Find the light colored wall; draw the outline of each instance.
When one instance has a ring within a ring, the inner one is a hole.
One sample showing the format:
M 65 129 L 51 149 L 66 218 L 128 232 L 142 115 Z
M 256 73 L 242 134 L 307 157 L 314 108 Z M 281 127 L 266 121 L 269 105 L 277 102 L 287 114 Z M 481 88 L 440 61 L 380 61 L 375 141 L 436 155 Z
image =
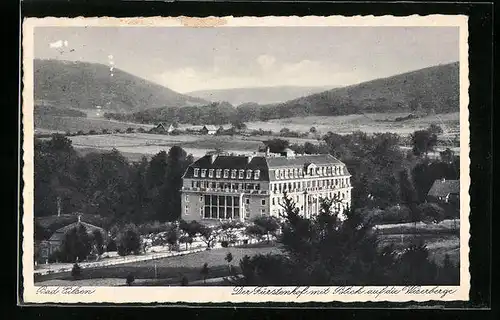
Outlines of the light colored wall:
M 190 221 L 194 220 L 198 221 L 202 220 L 201 210 L 203 207 L 203 201 L 200 201 L 200 196 L 202 196 L 202 192 L 182 192 L 181 201 L 182 206 L 181 208 L 182 212 L 181 215 L 182 219 L 186 221 Z M 185 208 L 186 204 L 188 207 L 188 211 L 186 214 Z
M 344 209 L 347 205 L 351 206 L 351 189 L 350 176 L 327 176 L 325 177 L 319 177 L 287 179 L 279 180 L 271 182 L 260 182 L 260 190 L 267 190 L 270 194 L 251 194 L 245 193 L 241 201 L 240 209 L 240 215 L 246 220 L 251 220 L 262 215 L 262 209 L 264 209 L 266 215 L 279 216 L 278 212 L 283 209 L 279 204 L 278 199 L 283 200 L 284 193 L 275 193 L 271 191 L 271 185 L 279 183 L 314 181 L 332 179 L 347 179 L 347 184 L 345 188 L 337 187 L 323 187 L 324 190 L 308 191 L 308 194 L 315 197 L 330 197 L 330 193 L 345 194 L 345 199 L 340 209 Z M 200 201 L 200 196 L 207 194 L 223 194 L 219 193 L 196 191 L 183 191 L 181 200 L 182 206 L 182 218 L 188 221 L 195 220 L 200 221 L 204 220 L 200 211 L 204 206 L 203 201 Z M 304 188 L 296 192 L 289 192 L 288 195 L 293 197 L 293 199 L 302 214 L 306 213 L 306 209 L 304 200 Z M 306 218 L 318 212 L 319 208 L 318 202 L 315 202 L 315 206 L 311 207 L 309 202 Z M 242 179 L 229 180 L 227 179 L 213 179 L 215 180 L 206 179 L 206 181 L 232 182 L 237 183 L 245 182 L 250 180 Z M 192 181 L 200 181 L 205 179 L 183 179 L 183 186 L 187 188 L 192 188 Z M 188 214 L 185 213 L 185 205 L 189 205 Z M 227 195 L 236 195 L 240 193 L 229 193 Z M 276 200 L 274 205 L 271 203 L 273 198 Z M 265 199 L 265 205 L 263 206 L 261 201 Z M 249 204 L 246 203 L 246 198 L 249 198 Z M 248 207 L 249 217 L 246 217 Z
M 263 215 L 262 211 L 264 208 L 265 212 L 264 215 L 269 215 L 270 204 L 269 206 L 270 199 L 269 195 L 245 194 L 243 197 L 245 220 L 252 220 Z M 248 208 L 249 217 L 245 216 Z M 250 203 L 246 204 L 246 199 L 248 199 Z M 265 204 L 263 206 L 261 201 L 264 200 Z

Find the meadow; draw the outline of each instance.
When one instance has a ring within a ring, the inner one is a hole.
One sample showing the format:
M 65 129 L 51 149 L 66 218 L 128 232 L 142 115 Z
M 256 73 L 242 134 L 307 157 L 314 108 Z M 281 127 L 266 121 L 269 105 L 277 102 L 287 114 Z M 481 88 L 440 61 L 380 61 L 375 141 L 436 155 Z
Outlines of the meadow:
M 75 147 L 83 153 L 116 149 L 132 160 L 139 160 L 143 155 L 149 157 L 163 150 L 168 151 L 172 146 L 177 145 L 182 147 L 196 158 L 203 156 L 208 151 L 220 149 L 230 153 L 241 153 L 256 152 L 265 140 L 276 138 L 278 136 L 213 136 L 185 134 L 181 135 L 169 135 L 138 133 L 116 134 L 74 136 L 70 137 Z M 444 132 L 439 138 L 446 141 L 452 139 L 458 134 L 459 126 L 459 113 L 453 113 L 434 115 L 421 118 L 402 121 L 393 121 L 398 117 L 405 117 L 408 113 L 373 113 L 373 114 L 339 116 L 317 116 L 289 118 L 260 122 L 248 122 L 247 127 L 251 130 L 270 130 L 277 134 L 282 128 L 287 128 L 293 131 L 308 132 L 313 125 L 317 130 L 319 135 L 325 134 L 330 131 L 339 134 L 348 134 L 358 130 L 368 133 L 385 132 L 393 132 L 405 136 L 419 129 L 425 129 L 432 123 L 440 125 Z M 102 118 L 102 113 L 97 113 L 92 110 L 87 113 L 87 118 L 50 116 L 35 115 L 35 127 L 37 133 L 60 132 L 88 132 L 92 129 L 98 133 L 105 129 L 109 131 L 143 128 L 147 130 L 154 126 L 150 125 L 121 122 Z M 292 144 L 319 143 L 315 138 L 297 138 L 283 137 Z M 179 129 L 183 130 L 195 127 L 188 124 L 180 124 Z M 226 129 L 231 125 L 224 125 Z
M 453 263 L 458 264 L 460 260 L 460 241 L 458 233 L 460 226 L 460 220 L 456 220 L 444 220 L 439 223 L 425 223 L 421 222 L 415 223 L 388 224 L 376 226 L 380 246 L 392 244 L 396 250 L 400 249 L 407 248 L 410 243 L 417 241 L 423 241 L 429 250 L 429 259 L 441 266 L 447 253 Z
M 126 156 L 131 159 L 140 159 L 141 155 L 151 156 L 161 151 L 168 151 L 172 146 L 176 145 L 181 146 L 188 154 L 192 154 L 196 158 L 202 157 L 209 151 L 217 149 L 221 149 L 227 152 L 237 154 L 241 153 L 256 152 L 262 146 L 262 142 L 276 137 L 270 137 L 260 136 L 256 137 L 234 136 L 181 135 L 168 135 L 141 133 L 125 133 L 123 134 L 116 134 L 73 136 L 69 137 L 72 141 L 73 146 L 84 153 L 95 151 L 111 150 L 115 148 Z M 303 143 L 307 142 L 318 143 L 317 140 L 312 139 L 288 138 L 291 143 Z
M 368 133 L 383 133 L 388 132 L 397 133 L 401 135 L 407 135 L 417 130 L 426 128 L 431 124 L 436 124 L 442 127 L 445 135 L 451 135 L 458 134 L 459 130 L 459 112 L 453 113 L 431 115 L 420 118 L 401 121 L 393 121 L 398 117 L 405 117 L 409 113 L 382 113 L 360 114 L 341 116 L 315 116 L 286 118 L 267 121 L 247 122 L 248 129 L 256 130 L 260 129 L 278 132 L 285 127 L 293 131 L 308 132 L 313 125 L 321 135 L 330 131 L 339 134 L 348 134 L 358 130 Z
M 138 129 L 139 128 L 143 128 L 147 130 L 153 127 L 152 125 L 122 122 L 95 117 L 89 117 L 85 118 L 81 117 L 53 116 L 39 115 L 34 115 L 34 121 L 35 127 L 37 131 L 44 130 L 48 130 L 60 132 L 68 132 L 75 133 L 79 131 L 82 131 L 86 133 L 92 130 L 99 132 L 105 129 L 109 131 L 114 130 L 125 130 L 128 128 Z
M 245 254 L 251 256 L 256 254 L 279 253 L 281 252 L 279 248 L 273 245 L 263 245 L 259 246 L 237 247 L 214 249 L 186 255 L 153 260 L 130 263 L 100 268 L 82 270 L 82 279 L 77 280 L 73 280 L 69 272 L 57 274 L 52 274 L 40 277 L 37 282 L 37 285 L 84 285 L 88 286 L 97 285 L 124 285 L 126 276 L 133 273 L 137 284 L 148 285 L 169 285 L 167 284 L 179 285 L 180 275 L 181 274 L 187 277 L 189 281 L 193 281 L 202 279 L 200 271 L 204 263 L 208 263 L 210 270 L 208 278 L 222 277 L 228 275 L 228 267 L 227 263 L 224 259 L 229 251 L 233 256 L 232 265 L 236 267 Z

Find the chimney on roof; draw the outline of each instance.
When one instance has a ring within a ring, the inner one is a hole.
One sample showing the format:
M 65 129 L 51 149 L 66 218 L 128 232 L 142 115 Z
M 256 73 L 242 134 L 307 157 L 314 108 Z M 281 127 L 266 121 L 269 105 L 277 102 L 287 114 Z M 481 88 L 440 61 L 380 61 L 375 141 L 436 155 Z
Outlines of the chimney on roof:
M 80 213 L 77 215 L 78 219 L 79 224 L 81 221 L 81 215 Z
M 217 154 L 211 154 L 210 157 L 210 162 L 212 165 L 215 161 L 217 157 Z
M 253 157 L 252 155 L 248 155 L 250 156 L 246 156 L 247 164 L 250 163 Z
M 442 183 L 443 181 L 443 183 L 447 180 L 443 177 L 441 180 Z

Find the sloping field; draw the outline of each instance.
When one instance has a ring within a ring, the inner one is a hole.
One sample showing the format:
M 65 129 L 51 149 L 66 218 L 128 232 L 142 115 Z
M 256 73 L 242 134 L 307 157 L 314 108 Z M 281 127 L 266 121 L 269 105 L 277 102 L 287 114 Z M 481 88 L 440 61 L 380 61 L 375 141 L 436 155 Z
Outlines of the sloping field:
M 260 121 L 247 123 L 248 128 L 254 130 L 262 129 L 278 132 L 285 127 L 293 131 L 308 132 L 313 125 L 322 135 L 330 131 L 339 134 L 348 134 L 358 130 L 368 133 L 387 132 L 397 133 L 403 135 L 407 135 L 417 130 L 426 128 L 433 123 L 441 126 L 445 134 L 458 133 L 459 129 L 459 112 L 435 115 L 420 118 L 394 122 L 394 118 L 407 116 L 410 113 L 392 113 L 388 114 L 384 113 L 360 114 L 341 116 L 319 116 L 297 117 L 273 120 L 265 122 Z
M 79 131 L 88 132 L 92 130 L 100 133 L 103 129 L 110 130 L 125 130 L 128 128 L 135 128 L 133 129 L 141 128 L 148 129 L 154 126 L 148 125 L 131 123 L 127 123 L 109 120 L 101 118 L 91 118 L 69 117 L 57 116 L 35 115 L 34 120 L 35 128 L 39 129 L 52 130 L 63 132 L 68 132 L 75 133 Z
M 75 136 L 69 137 L 72 141 L 73 146 L 84 153 L 102 150 L 110 150 L 114 148 L 126 155 L 130 155 L 134 159 L 139 159 L 144 155 L 154 155 L 161 151 L 167 151 L 172 147 L 177 145 L 183 148 L 188 154 L 192 154 L 195 158 L 203 156 L 209 151 L 220 149 L 230 153 L 242 153 L 257 152 L 263 141 L 276 137 L 209 136 L 203 135 L 165 135 L 141 133 L 131 133 L 129 134 L 115 134 L 97 135 Z M 310 142 L 317 143 L 317 140 L 292 138 L 288 140 L 292 143 L 301 143 Z

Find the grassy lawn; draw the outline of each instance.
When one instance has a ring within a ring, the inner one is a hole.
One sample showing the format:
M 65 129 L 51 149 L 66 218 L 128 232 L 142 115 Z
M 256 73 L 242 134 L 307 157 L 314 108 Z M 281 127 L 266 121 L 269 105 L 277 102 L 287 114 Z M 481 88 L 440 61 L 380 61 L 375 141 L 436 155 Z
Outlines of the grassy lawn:
M 265 140 L 276 138 L 269 136 L 248 137 L 244 136 L 218 136 L 196 135 L 178 135 L 174 136 L 170 135 L 139 133 L 122 134 L 111 134 L 97 135 L 75 136 L 69 137 L 74 147 L 82 153 L 105 151 L 115 148 L 130 159 L 140 159 L 142 155 L 150 156 L 158 153 L 161 151 L 168 151 L 171 147 L 176 145 L 181 146 L 188 154 L 192 154 L 196 158 L 204 156 L 206 152 L 219 148 L 230 153 L 241 153 L 256 152 Z M 319 143 L 314 139 L 285 138 L 292 143 L 306 143 L 304 142 Z
M 215 249 L 181 256 L 117 265 L 103 268 L 87 269 L 82 269 L 82 280 L 76 280 L 85 283 L 99 283 L 109 281 L 114 282 L 109 279 L 125 279 L 128 274 L 133 274 L 136 279 L 155 279 L 155 264 L 156 266 L 156 278 L 160 279 L 164 279 L 163 284 L 173 283 L 177 285 L 179 282 L 180 274 L 187 276 L 190 281 L 198 280 L 202 278 L 200 273 L 201 267 L 207 262 L 210 269 L 209 277 L 220 277 L 228 275 L 228 268 L 227 263 L 224 259 L 227 253 L 231 252 L 233 256 L 232 266 L 237 266 L 241 258 L 246 255 L 252 256 L 257 254 L 278 253 L 281 251 L 275 246 L 269 246 L 261 245 L 250 247 L 235 247 L 220 249 Z M 54 274 L 39 277 L 36 281 L 45 281 L 50 280 L 58 282 L 73 283 L 70 272 Z M 109 280 L 95 280 L 97 279 L 107 279 Z

